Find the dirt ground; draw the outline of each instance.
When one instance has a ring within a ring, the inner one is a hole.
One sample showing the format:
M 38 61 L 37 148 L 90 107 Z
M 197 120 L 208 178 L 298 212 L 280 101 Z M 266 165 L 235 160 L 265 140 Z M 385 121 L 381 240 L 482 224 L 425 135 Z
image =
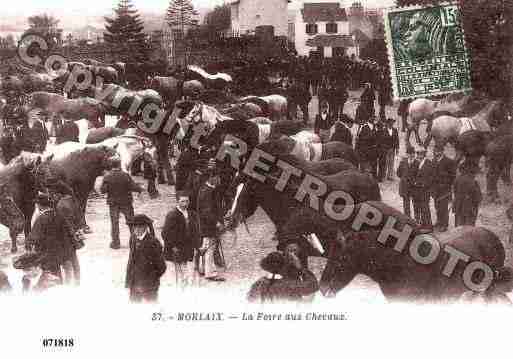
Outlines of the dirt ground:
M 128 229 L 121 220 L 121 238 L 122 246 L 120 250 L 109 249 L 110 237 L 110 224 L 108 210 L 104 197 L 89 199 L 87 210 L 87 220 L 94 233 L 87 235 L 86 246 L 78 252 L 82 270 L 82 282 L 81 293 L 89 288 L 113 288 L 113 295 L 125 302 L 127 293 L 123 290 L 126 265 L 128 257 Z M 260 209 L 255 216 L 248 221 L 250 234 L 242 227 L 237 229 L 238 237 L 236 245 L 232 237 L 224 241 L 225 256 L 228 263 L 228 269 L 224 274 L 227 280 L 223 283 L 202 283 L 199 290 L 218 291 L 235 296 L 241 299 L 252 282 L 264 274 L 258 265 L 259 260 L 266 254 L 274 250 L 276 244 L 270 240 L 274 230 L 273 225 Z M 511 252 L 508 238 L 510 226 L 504 211 L 511 200 L 511 189 L 499 182 L 499 191 L 504 203 L 496 204 L 484 203 L 480 210 L 478 224 L 495 232 L 502 240 L 507 250 L 507 264 L 511 265 Z M 135 198 L 134 205 L 137 213 L 145 213 L 154 219 L 156 232 L 159 237 L 166 213 L 175 206 L 174 187 L 159 185 L 160 198 L 151 200 L 146 192 Z M 360 302 L 384 302 L 383 297 L 375 283 L 365 276 L 359 276 L 343 291 L 338 295 Z M 12 268 L 12 256 L 10 252 L 10 242 L 7 229 L 3 226 L 0 230 L 0 268 L 8 273 L 15 288 L 19 283 L 20 273 Z M 383 198 L 386 203 L 402 211 L 402 203 L 398 193 L 398 179 L 380 184 Z M 175 289 L 175 279 L 174 266 L 170 263 L 167 271 L 162 279 L 161 293 L 172 293 Z M 354 117 L 359 93 L 353 92 L 345 109 L 348 114 Z M 316 274 L 320 275 L 324 263 L 324 259 L 312 259 L 311 263 Z M 387 108 L 387 117 L 397 118 L 397 105 Z M 485 178 L 483 172 L 478 177 L 483 193 L 485 192 Z M 311 104 L 311 116 L 315 115 L 317 102 L 315 97 Z M 404 133 L 399 132 L 401 137 L 401 152 L 400 156 L 404 155 Z M 136 181 L 145 186 L 144 180 L 137 176 Z M 455 219 L 451 216 L 451 229 Z M 452 149 L 448 149 L 449 155 L 453 154 Z M 431 203 L 433 216 L 435 209 Z M 98 179 L 97 188 L 102 180 Z M 399 157 L 396 161 L 396 167 L 399 161 Z M 24 245 L 19 245 L 21 251 Z

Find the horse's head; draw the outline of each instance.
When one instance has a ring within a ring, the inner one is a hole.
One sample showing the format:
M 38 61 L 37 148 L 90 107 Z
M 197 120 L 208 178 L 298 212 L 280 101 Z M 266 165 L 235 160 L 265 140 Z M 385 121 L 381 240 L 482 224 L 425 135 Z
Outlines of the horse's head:
M 25 223 L 25 218 L 22 211 L 20 209 L 16 204 L 12 195 L 9 189 L 9 185 L 6 183 L 2 183 L 4 184 L 0 184 L 0 222 L 6 224 L 10 230 L 17 234 L 21 233 L 23 231 Z
M 258 207 L 258 201 L 256 200 L 255 185 L 248 176 L 238 173 L 233 179 L 224 194 L 224 199 L 227 209 L 228 229 L 233 230 L 238 227 L 240 223 L 245 222 L 246 219 L 253 215 Z

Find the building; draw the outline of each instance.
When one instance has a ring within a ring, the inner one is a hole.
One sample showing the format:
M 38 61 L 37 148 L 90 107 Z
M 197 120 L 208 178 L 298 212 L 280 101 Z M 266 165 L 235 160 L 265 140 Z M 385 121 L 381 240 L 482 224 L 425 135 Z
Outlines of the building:
M 352 37 L 350 33 L 348 17 L 344 8 L 337 2 L 331 3 L 304 3 L 296 17 L 294 29 L 294 41 L 297 53 L 301 56 L 307 56 L 311 54 L 317 54 L 323 57 L 328 57 L 356 54 L 356 48 Z
M 287 37 L 289 32 L 288 21 L 288 4 L 291 0 L 237 0 L 231 2 L 231 30 L 234 35 L 254 34 L 257 27 L 262 26 L 273 26 L 275 36 L 280 36 Z
M 103 41 L 103 34 L 105 30 L 97 28 L 89 25 L 84 27 L 71 31 L 72 40 L 76 42 L 81 41 L 85 41 L 89 44 L 97 43 Z

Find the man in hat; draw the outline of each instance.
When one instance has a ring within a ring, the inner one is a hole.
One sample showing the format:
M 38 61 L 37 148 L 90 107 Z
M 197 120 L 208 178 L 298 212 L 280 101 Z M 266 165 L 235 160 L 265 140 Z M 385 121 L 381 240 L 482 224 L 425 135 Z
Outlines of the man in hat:
M 121 162 L 118 158 L 112 161 L 112 170 L 105 175 L 101 187 L 101 193 L 107 193 L 107 203 L 109 206 L 109 210 L 111 222 L 111 242 L 110 247 L 113 249 L 120 249 L 119 228 L 119 219 L 120 213 L 123 213 L 126 221 L 133 216 L 134 212 L 132 192 L 142 193 L 142 188 L 134 182 L 130 175 L 121 170 Z
M 429 205 L 430 193 L 432 187 L 434 172 L 432 162 L 426 158 L 426 151 L 423 147 L 416 150 L 418 165 L 418 170 L 414 179 L 413 192 L 414 211 L 417 222 L 427 229 L 432 229 L 432 225 L 431 214 Z
M 194 210 L 189 209 L 189 194 L 185 191 L 177 191 L 177 206 L 166 215 L 165 222 L 161 234 L 164 244 L 164 257 L 166 261 L 174 262 L 176 273 L 177 285 L 181 285 L 183 289 L 194 280 L 194 274 L 193 264 L 194 256 L 200 246 L 199 239 L 198 217 Z
M 377 174 L 378 140 L 377 133 L 377 129 L 371 117 L 367 117 L 364 123 L 360 125 L 356 140 L 355 149 L 360 159 L 360 164 L 361 170 L 370 173 L 377 179 Z
M 38 208 L 39 214 L 34 223 L 28 238 L 29 248 L 33 248 L 37 252 L 41 254 L 42 258 L 40 266 L 43 272 L 47 272 L 59 278 L 62 280 L 61 270 L 63 245 L 62 244 L 62 237 L 64 230 L 64 226 L 63 221 L 59 219 L 52 207 L 52 203 L 51 199 L 47 194 L 39 193 L 36 198 L 36 203 Z
M 331 128 L 333 125 L 335 119 L 332 114 L 329 106 L 327 102 L 324 102 L 321 107 L 321 111 L 316 117 L 314 125 L 314 132 L 320 137 L 322 144 L 328 141 L 330 136 Z
M 34 152 L 41 153 L 45 151 L 48 138 L 49 138 L 48 133 L 45 127 L 40 120 L 33 116 L 25 116 L 27 121 L 23 121 L 20 131 L 23 145 L 22 146 L 22 150 L 30 152 Z
M 226 280 L 217 273 L 222 264 L 215 260 L 215 255 L 222 255 L 222 251 L 219 240 L 219 232 L 223 227 L 223 215 L 221 207 L 221 199 L 217 188 L 220 183 L 220 176 L 213 170 L 209 168 L 209 178 L 199 189 L 197 200 L 201 244 L 199 251 L 203 256 L 205 261 L 204 270 L 204 275 L 207 280 L 216 281 L 223 281 Z
M 380 182 L 386 180 L 393 180 L 393 174 L 395 162 L 395 157 L 399 150 L 399 140 L 398 131 L 393 126 L 395 122 L 392 118 L 388 118 L 383 125 L 379 127 L 378 138 L 378 179 Z
M 434 150 L 433 167 L 434 172 L 432 190 L 432 195 L 434 202 L 437 217 L 437 221 L 435 228 L 441 232 L 447 231 L 449 220 L 449 203 L 452 199 L 452 188 L 456 175 L 456 162 L 444 155 L 444 148 L 440 146 L 436 146 Z
M 351 131 L 352 125 L 353 127 L 354 120 L 345 114 L 342 114 L 339 119 L 332 128 L 332 134 L 329 142 L 336 141 L 342 142 L 352 147 L 353 145 L 353 137 Z
M 411 217 L 411 203 L 413 198 L 414 190 L 414 183 L 418 169 L 418 162 L 415 158 L 415 151 L 413 147 L 409 146 L 406 150 L 407 155 L 400 163 L 397 171 L 397 175 L 400 179 L 399 186 L 399 194 L 402 198 L 403 202 L 403 208 L 404 214 Z
M 371 84 L 370 83 L 366 83 L 364 89 L 364 90 L 360 98 L 360 102 L 363 106 L 363 107 L 367 109 L 368 114 L 373 117 L 375 116 L 374 101 L 375 103 L 375 93 L 373 88 Z
M 453 185 L 454 199 L 452 209 L 455 216 L 455 227 L 466 225 L 476 226 L 475 225 L 477 218 L 479 206 L 482 200 L 482 194 L 478 183 L 475 178 L 478 168 L 477 164 L 471 161 L 464 161 L 460 167 L 460 173 L 456 178 Z
M 57 126 L 56 137 L 56 144 L 60 144 L 66 142 L 79 142 L 79 127 L 71 118 L 67 117 L 62 121 L 62 123 Z
M 149 217 L 143 214 L 137 214 L 126 221 L 131 229 L 130 246 L 129 255 L 126 273 L 126 280 L 125 285 L 129 290 L 129 297 L 131 302 L 156 302 L 158 299 L 158 292 L 160 285 L 160 279 L 166 270 L 166 264 L 163 255 L 162 246 L 155 236 L 153 222 Z
M 257 280 L 251 287 L 247 295 L 248 302 L 257 302 L 261 303 L 268 302 L 278 302 L 289 301 L 302 302 L 308 297 L 314 294 L 319 288 L 318 282 L 314 274 L 306 268 L 301 265 L 301 260 L 290 251 L 286 253 L 277 251 L 268 254 L 260 263 L 261 268 L 270 274 Z

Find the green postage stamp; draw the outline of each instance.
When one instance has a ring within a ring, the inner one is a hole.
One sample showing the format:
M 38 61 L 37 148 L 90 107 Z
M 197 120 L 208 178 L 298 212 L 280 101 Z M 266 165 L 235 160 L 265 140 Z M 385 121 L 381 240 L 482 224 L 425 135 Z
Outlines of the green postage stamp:
M 384 15 L 388 53 L 395 99 L 402 99 L 422 97 L 466 91 L 471 89 L 471 79 L 469 54 L 465 46 L 464 36 L 461 22 L 459 5 L 453 4 L 444 4 L 442 5 L 399 8 L 387 10 Z

